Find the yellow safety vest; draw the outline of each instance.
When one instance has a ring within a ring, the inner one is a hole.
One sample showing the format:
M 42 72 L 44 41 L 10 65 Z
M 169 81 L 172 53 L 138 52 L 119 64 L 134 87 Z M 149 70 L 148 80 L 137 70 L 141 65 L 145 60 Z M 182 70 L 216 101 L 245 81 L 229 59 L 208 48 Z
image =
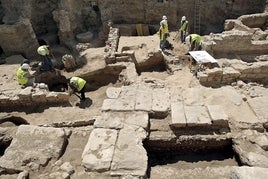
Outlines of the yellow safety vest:
M 180 30 L 182 31 L 186 31 L 188 27 L 188 21 L 186 20 L 184 21 L 182 21 L 181 24 Z
M 160 27 L 159 32 L 160 40 L 163 40 L 164 39 L 164 35 L 168 33 L 169 33 L 168 29 L 164 24 L 164 28 L 163 26 Z
M 77 92 L 81 91 L 81 89 L 85 86 L 86 82 L 84 79 L 77 77 L 72 77 L 70 80 L 71 85 L 72 85 L 79 91 Z
M 194 41 L 199 44 L 201 43 L 201 36 L 200 36 L 197 34 L 191 34 L 191 39 L 190 43 L 192 44 Z
M 29 72 L 27 71 L 22 70 L 21 66 L 17 71 L 16 74 L 17 80 L 20 85 L 24 85 L 27 84 L 28 80 L 29 80 L 27 76 Z

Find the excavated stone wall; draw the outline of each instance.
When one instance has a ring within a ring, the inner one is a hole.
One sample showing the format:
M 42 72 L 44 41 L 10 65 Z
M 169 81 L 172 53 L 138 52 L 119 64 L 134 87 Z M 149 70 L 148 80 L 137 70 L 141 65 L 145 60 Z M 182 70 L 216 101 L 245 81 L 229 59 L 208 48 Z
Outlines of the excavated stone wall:
M 31 23 L 28 19 L 24 19 L 12 25 L 5 25 L 7 24 L 0 25 L 0 45 L 4 52 L 6 56 L 10 56 L 16 54 L 20 54 L 24 56 L 24 57 L 31 58 L 35 57 L 37 54 L 36 50 L 38 47 L 38 45 L 35 34 L 32 27 Z
M 152 0 L 147 1 L 141 0 L 131 1 L 133 0 L 122 0 L 118 1 L 110 0 L 52 0 L 48 1 L 38 0 L 1 0 L 0 9 L 3 9 L 0 14 L 0 30 L 3 26 L 10 25 L 10 32 L 14 28 L 12 25 L 18 23 L 21 18 L 29 19 L 36 38 L 41 38 L 47 41 L 50 45 L 54 43 L 59 43 L 63 45 L 67 45 L 70 49 L 74 49 L 77 42 L 76 35 L 87 32 L 92 32 L 95 38 L 99 36 L 101 40 L 100 44 L 104 45 L 107 32 L 103 33 L 102 25 L 110 20 L 116 24 L 124 24 L 131 29 L 136 31 L 134 24 L 141 23 L 150 25 L 157 29 L 162 16 L 167 15 L 170 29 L 176 29 L 181 17 L 185 14 L 190 24 L 190 32 L 192 33 L 194 29 L 195 7 L 195 0 L 181 0 L 177 1 L 171 0 L 166 0 L 162 1 Z M 200 17 L 201 33 L 204 34 L 223 31 L 223 23 L 226 18 L 237 18 L 239 15 L 260 12 L 264 12 L 266 0 L 255 1 L 247 0 L 220 0 L 212 1 L 200 0 Z M 4 37 L 5 40 L 10 40 L 10 43 L 16 44 L 20 47 L 26 44 L 32 44 L 33 39 L 24 38 L 22 43 L 20 39 Z M 1 41 L 1 47 L 6 55 L 9 55 L 12 50 L 12 46 L 2 47 L 3 42 Z M 29 55 L 22 49 L 22 53 L 28 57 L 34 55 Z M 4 32 L 0 32 L 0 36 L 4 36 Z M 155 30 L 150 32 L 155 34 Z M 30 51 L 36 52 L 31 49 Z
M 237 81 L 241 80 L 247 82 L 257 82 L 265 84 L 268 84 L 267 76 L 268 68 L 268 62 L 262 62 L 250 63 L 242 62 L 238 60 L 231 60 L 227 61 L 226 59 L 226 61 L 231 66 L 220 68 L 215 68 L 207 70 L 203 72 L 199 72 L 198 75 L 199 80 L 202 85 L 209 86 L 214 86 L 226 84 L 230 84 Z

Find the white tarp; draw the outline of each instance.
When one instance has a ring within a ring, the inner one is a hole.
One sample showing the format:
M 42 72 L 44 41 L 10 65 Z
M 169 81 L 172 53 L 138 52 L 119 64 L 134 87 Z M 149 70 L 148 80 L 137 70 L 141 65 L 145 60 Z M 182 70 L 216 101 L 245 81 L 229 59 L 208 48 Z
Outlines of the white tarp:
M 189 54 L 194 58 L 197 63 L 217 63 L 217 62 L 210 54 L 205 51 L 190 51 Z

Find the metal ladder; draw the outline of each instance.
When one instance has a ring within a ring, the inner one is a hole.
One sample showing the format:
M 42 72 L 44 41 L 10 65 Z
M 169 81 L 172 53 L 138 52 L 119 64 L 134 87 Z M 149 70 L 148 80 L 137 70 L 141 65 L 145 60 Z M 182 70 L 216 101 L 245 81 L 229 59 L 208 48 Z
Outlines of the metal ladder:
M 200 0 L 195 0 L 195 11 L 194 26 L 194 33 L 199 34 L 200 34 L 200 20 L 201 18 L 200 15 L 201 17 L 200 12 L 200 7 L 201 5 Z

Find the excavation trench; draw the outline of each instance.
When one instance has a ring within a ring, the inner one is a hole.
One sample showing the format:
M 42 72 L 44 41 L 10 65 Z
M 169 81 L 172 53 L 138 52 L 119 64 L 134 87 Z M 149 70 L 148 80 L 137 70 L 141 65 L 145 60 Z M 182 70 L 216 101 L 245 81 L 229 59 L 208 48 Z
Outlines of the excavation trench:
M 154 140 L 147 139 L 149 140 L 144 141 L 144 145 L 147 151 L 148 159 L 148 174 L 150 177 L 150 171 L 152 167 L 158 166 L 168 166 L 179 169 L 202 168 L 220 166 L 239 166 L 240 163 L 235 154 L 232 147 L 232 140 L 227 138 L 221 140 L 214 138 L 215 139 L 201 138 L 197 139 L 194 137 L 188 137 L 184 136 L 168 140 L 164 139 Z

